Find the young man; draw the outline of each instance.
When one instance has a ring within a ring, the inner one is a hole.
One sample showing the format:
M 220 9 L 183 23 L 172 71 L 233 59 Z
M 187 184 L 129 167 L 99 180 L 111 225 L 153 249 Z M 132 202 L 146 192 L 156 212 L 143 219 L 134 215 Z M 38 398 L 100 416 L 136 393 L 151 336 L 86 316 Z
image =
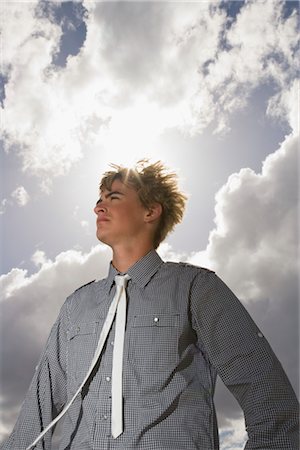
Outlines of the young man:
M 155 250 L 159 244 L 182 218 L 186 197 L 178 191 L 175 175 L 167 172 L 161 163 L 150 164 L 143 160 L 135 169 L 127 169 L 117 166 L 103 176 L 100 187 L 100 197 L 95 208 L 97 219 L 97 238 L 112 248 L 113 256 L 107 278 L 84 286 L 73 293 L 66 301 L 52 330 L 15 427 L 3 450 L 51 449 L 51 431 L 47 427 L 61 411 L 63 415 L 60 450 L 118 450 L 215 450 L 219 448 L 217 426 L 213 400 L 216 377 L 218 373 L 243 409 L 249 439 L 245 448 L 265 450 L 296 450 L 298 446 L 298 402 L 282 367 L 260 331 L 232 292 L 212 271 L 187 264 L 163 262 Z

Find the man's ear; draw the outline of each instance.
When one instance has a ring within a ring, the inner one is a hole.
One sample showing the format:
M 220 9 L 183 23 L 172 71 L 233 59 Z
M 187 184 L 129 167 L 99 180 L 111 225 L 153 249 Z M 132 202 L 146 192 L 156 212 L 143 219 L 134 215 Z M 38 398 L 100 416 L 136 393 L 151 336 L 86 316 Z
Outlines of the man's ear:
M 146 212 L 145 219 L 146 222 L 150 223 L 155 221 L 159 219 L 162 213 L 162 205 L 159 203 L 155 203 L 149 207 Z

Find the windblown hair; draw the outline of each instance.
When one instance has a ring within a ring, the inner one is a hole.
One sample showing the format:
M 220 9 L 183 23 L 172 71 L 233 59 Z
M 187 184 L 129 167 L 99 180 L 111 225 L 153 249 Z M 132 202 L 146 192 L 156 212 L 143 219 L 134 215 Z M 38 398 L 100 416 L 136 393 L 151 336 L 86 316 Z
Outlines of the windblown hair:
M 113 182 L 118 179 L 126 185 L 135 189 L 139 196 L 140 201 L 145 208 L 150 208 L 153 204 L 158 203 L 162 205 L 162 212 L 159 224 L 156 229 L 154 237 L 154 247 L 157 248 L 158 246 L 182 219 L 185 207 L 187 197 L 179 191 L 178 184 L 178 177 L 176 173 L 168 171 L 161 161 L 150 164 L 148 159 L 142 159 L 136 163 L 135 167 L 131 168 L 127 168 L 116 164 L 111 164 L 113 170 L 105 172 L 100 183 L 100 191 L 106 190 L 110 191 Z

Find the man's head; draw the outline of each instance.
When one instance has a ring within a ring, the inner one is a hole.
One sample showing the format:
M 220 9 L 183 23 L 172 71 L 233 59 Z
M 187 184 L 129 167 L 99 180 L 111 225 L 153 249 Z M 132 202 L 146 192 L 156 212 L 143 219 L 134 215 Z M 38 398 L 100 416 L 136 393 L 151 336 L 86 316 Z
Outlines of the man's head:
M 147 160 L 141 160 L 132 168 L 127 168 L 117 165 L 112 165 L 113 170 L 109 171 L 104 174 L 100 184 L 100 195 L 104 192 L 111 192 L 113 183 L 118 180 L 127 187 L 135 190 L 143 207 L 148 211 L 160 204 L 159 212 L 159 216 L 155 230 L 153 240 L 154 249 L 163 241 L 169 232 L 173 230 L 174 226 L 182 220 L 186 200 L 186 196 L 180 192 L 177 183 L 177 176 L 174 172 L 169 172 L 160 160 L 152 164 Z

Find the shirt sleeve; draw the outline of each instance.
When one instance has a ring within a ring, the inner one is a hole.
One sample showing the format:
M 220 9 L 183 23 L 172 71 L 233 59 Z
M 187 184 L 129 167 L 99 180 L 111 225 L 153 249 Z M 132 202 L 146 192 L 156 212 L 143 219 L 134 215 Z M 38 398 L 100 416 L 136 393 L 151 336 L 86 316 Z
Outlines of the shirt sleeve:
M 65 302 L 51 331 L 32 380 L 31 384 L 27 393 L 14 429 L 8 439 L 0 446 L 1 450 L 25 450 L 36 438 L 41 432 L 59 413 L 62 409 L 66 401 L 66 340 L 67 324 L 68 320 L 67 315 L 67 307 Z M 35 447 L 36 450 L 51 450 L 51 443 L 52 433 L 50 430 L 39 443 Z
M 221 279 L 211 271 L 203 271 L 195 278 L 191 295 L 191 306 L 193 325 L 198 337 L 202 342 L 207 352 L 210 362 L 216 369 L 220 377 L 237 400 L 243 410 L 248 439 L 244 450 L 297 450 L 299 445 L 298 426 L 298 401 L 289 381 L 280 363 L 265 338 L 241 303 Z

